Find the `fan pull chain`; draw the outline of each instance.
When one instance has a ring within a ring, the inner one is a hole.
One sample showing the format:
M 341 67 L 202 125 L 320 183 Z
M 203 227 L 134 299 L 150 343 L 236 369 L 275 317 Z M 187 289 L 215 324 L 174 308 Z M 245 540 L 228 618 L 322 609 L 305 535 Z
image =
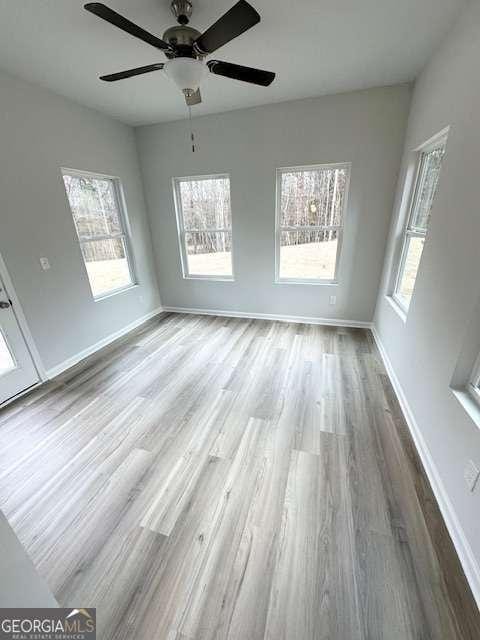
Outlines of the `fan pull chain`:
M 191 107 L 192 106 L 188 105 L 189 116 L 190 134 L 191 141 L 192 145 L 192 153 L 196 152 L 195 151 L 195 141 L 193 129 L 192 124 Z

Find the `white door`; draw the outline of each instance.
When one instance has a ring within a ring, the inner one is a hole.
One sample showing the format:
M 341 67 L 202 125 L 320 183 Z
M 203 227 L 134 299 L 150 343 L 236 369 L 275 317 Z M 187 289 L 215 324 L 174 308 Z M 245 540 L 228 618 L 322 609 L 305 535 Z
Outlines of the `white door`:
M 13 307 L 3 283 L 0 278 L 0 404 L 38 382 L 39 377 L 15 315 Z

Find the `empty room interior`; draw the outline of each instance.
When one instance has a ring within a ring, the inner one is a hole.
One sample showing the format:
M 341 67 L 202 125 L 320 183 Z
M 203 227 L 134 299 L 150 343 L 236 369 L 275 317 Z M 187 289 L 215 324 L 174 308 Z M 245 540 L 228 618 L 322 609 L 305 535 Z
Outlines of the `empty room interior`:
M 73 0 L 0 0 L 0 637 L 26 640 L 480 640 L 480 0 L 303 0 L 105 0 L 106 4 Z

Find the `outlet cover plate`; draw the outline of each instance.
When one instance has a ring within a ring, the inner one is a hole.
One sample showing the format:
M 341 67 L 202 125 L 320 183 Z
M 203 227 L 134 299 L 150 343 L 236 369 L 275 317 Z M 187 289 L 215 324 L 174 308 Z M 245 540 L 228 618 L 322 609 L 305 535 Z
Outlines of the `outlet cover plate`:
M 50 263 L 47 257 L 41 257 L 39 260 L 41 266 L 44 271 L 46 271 L 50 269 Z

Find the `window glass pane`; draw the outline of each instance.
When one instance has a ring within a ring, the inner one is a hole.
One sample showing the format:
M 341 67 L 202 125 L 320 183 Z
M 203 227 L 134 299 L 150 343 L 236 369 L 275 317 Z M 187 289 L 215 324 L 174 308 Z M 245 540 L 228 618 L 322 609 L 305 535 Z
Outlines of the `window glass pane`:
M 122 229 L 120 219 L 113 180 L 93 177 L 64 174 L 63 178 L 74 221 L 79 239 L 83 240 L 97 237 L 122 233 Z
M 444 146 L 422 154 L 422 158 L 418 182 L 413 209 L 411 225 L 412 228 L 426 230 L 438 184 L 442 161 L 445 153 Z
M 220 178 L 182 180 L 179 184 L 180 203 L 182 207 L 184 230 L 218 229 L 231 229 L 230 181 L 228 177 L 218 177 Z
M 280 226 L 341 226 L 343 222 L 343 210 L 346 186 L 347 170 L 343 168 L 337 168 L 333 167 L 298 171 L 282 172 L 281 179 Z
M 201 232 L 186 233 L 185 238 L 187 253 L 188 269 L 188 273 L 192 275 L 217 276 L 232 276 L 231 241 L 231 232 L 211 232 L 205 231 Z
M 405 249 L 405 258 L 403 264 L 403 270 L 400 277 L 397 295 L 400 299 L 403 305 L 408 309 L 413 292 L 416 278 L 424 246 L 424 237 L 408 237 Z
M 82 253 L 84 258 L 91 287 L 94 298 L 112 291 L 128 286 L 133 283 L 127 257 L 123 238 L 117 238 L 115 239 L 91 241 L 81 244 Z
M 279 274 L 280 278 L 301 279 L 334 279 L 338 244 L 338 230 L 313 231 L 303 230 L 301 231 L 283 231 L 280 235 L 280 267 Z
M 7 344 L 6 339 L 2 332 L 0 330 L 0 376 L 16 368 L 16 364 L 10 351 Z

